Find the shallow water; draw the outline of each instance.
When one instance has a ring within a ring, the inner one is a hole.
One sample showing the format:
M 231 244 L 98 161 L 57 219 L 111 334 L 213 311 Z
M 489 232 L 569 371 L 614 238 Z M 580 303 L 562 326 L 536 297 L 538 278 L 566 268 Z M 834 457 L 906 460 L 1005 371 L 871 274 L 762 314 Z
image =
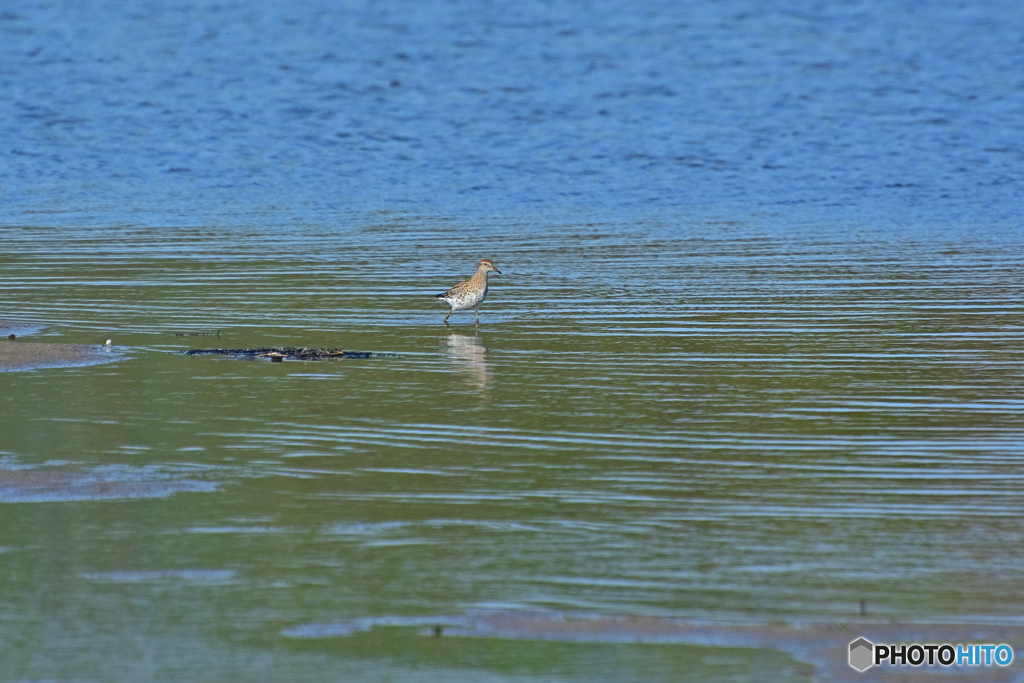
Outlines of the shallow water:
M 72 676 L 44 663 L 71 643 L 116 657 L 130 629 L 132 648 L 177 657 L 197 639 L 204 645 L 182 677 L 209 666 L 221 676 L 248 670 L 240 658 L 256 657 L 279 676 L 313 675 L 329 662 L 389 660 L 411 635 L 373 636 L 360 646 L 288 644 L 282 631 L 347 618 L 457 614 L 468 610 L 546 608 L 733 622 L 857 621 L 861 599 L 874 619 L 961 621 L 1017 618 L 1021 611 L 1021 415 L 1024 241 L 1012 235 L 903 237 L 794 228 L 775 235 L 763 228 L 649 220 L 643 226 L 488 224 L 464 248 L 503 256 L 477 331 L 468 312 L 443 327 L 444 307 L 428 296 L 473 267 L 423 236 L 431 222 L 408 217 L 336 230 L 293 230 L 268 252 L 258 230 L 115 229 L 64 232 L 9 228 L 3 287 L 12 293 L 11 316 L 47 328 L 21 341 L 114 341 L 127 359 L 103 366 L 6 374 L 3 379 L 5 466 L 73 477 L 64 500 L 10 484 L 6 506 L 1 559 L 12 585 L 4 606 L 5 662 L 19 662 L 14 675 Z M 288 343 L 398 354 L 362 360 L 275 363 L 180 355 L 184 350 Z M 590 651 L 567 648 L 539 678 L 573 670 L 585 678 L 603 671 Z M 520 670 L 453 655 L 461 666 L 509 676 Z M 651 676 L 678 676 L 674 652 L 656 656 Z M 401 656 L 433 670 L 440 662 L 408 653 Z M 635 655 L 624 654 L 616 677 L 636 667 Z M 107 494 L 88 492 L 105 477 Z
M 873 621 L 1018 624 L 1022 581 L 1024 237 L 1020 230 L 1021 23 L 1015 6 L 853 2 L 830 8 L 801 2 L 784 12 L 737 0 L 705 4 L 486 5 L 468 13 L 457 5 L 143 5 L 135 14 L 87 4 L 30 4 L 0 15 L 0 139 L 8 140 L 0 165 L 0 320 L 18 322 L 18 343 L 113 344 L 121 359 L 106 365 L 0 373 L 0 677 L 4 680 L 721 680 L 829 680 L 821 664 L 843 656 L 756 638 L 680 638 L 671 645 L 629 644 L 628 628 L 603 643 L 547 642 L 543 624 L 506 630 L 502 639 L 419 635 L 437 616 L 555 614 L 693 619 L 719 634 L 731 624 L 845 624 L 852 640 Z M 334 347 L 392 357 L 277 363 L 182 355 L 188 348 Z M 468 276 L 481 256 L 500 266 L 478 327 L 430 297 Z M 343 634 L 321 625 L 372 624 Z

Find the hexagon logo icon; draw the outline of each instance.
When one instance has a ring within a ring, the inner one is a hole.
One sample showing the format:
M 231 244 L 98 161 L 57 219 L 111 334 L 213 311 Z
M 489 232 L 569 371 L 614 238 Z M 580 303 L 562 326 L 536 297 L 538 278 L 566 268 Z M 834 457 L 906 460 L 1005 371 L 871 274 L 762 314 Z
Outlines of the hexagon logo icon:
M 849 643 L 849 665 L 855 669 L 862 672 L 873 665 L 873 652 L 874 648 L 873 643 L 862 637 Z

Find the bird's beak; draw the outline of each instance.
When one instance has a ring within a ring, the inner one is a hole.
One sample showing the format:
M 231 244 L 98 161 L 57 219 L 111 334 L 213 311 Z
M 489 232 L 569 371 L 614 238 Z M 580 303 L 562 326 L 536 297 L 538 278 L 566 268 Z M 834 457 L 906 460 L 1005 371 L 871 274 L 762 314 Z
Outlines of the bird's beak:
M 496 268 L 494 268 L 493 271 L 500 275 L 502 274 L 501 271 Z

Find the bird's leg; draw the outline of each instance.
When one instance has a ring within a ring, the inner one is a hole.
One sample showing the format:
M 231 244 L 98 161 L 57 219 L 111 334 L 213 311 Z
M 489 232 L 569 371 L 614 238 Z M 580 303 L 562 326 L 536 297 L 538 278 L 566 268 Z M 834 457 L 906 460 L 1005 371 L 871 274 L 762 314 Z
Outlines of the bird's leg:
M 446 326 L 450 326 L 448 322 L 448 318 L 449 318 L 454 309 L 453 309 L 449 311 L 448 315 L 445 316 L 444 322 Z
M 476 318 L 475 319 L 476 325 L 479 325 L 479 309 L 475 309 Z

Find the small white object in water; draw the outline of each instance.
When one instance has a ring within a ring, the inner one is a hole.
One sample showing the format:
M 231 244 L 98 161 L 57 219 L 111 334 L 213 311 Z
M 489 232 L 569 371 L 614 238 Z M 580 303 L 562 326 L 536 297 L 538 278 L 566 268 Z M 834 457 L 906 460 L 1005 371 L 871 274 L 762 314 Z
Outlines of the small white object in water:
M 112 345 L 112 341 L 113 340 L 109 339 L 105 342 L 104 346 L 109 347 L 113 346 Z

